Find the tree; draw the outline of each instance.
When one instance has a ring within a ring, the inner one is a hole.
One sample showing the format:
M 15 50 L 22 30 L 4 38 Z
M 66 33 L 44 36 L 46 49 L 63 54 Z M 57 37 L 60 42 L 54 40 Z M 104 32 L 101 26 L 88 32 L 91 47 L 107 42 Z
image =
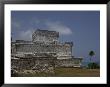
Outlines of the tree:
M 94 51 L 90 51 L 89 54 L 90 58 L 90 62 L 91 62 L 92 56 L 96 55 L 95 54 L 95 52 Z

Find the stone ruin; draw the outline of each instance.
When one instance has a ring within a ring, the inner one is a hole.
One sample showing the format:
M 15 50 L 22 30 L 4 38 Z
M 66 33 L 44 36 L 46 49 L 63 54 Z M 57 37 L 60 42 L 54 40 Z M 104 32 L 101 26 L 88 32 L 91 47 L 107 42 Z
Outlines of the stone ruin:
M 14 43 L 12 40 L 11 45 L 11 73 L 19 72 L 24 70 L 24 71 L 28 70 L 32 70 L 32 72 L 36 72 L 39 73 L 43 72 L 48 73 L 54 73 L 55 66 L 56 67 L 81 67 L 81 64 L 82 58 L 76 58 L 73 56 L 72 55 L 72 48 L 73 44 L 72 42 L 68 42 L 62 43 L 58 41 L 59 35 L 59 33 L 55 31 L 41 30 L 37 29 L 32 35 L 32 41 L 18 40 L 17 39 Z

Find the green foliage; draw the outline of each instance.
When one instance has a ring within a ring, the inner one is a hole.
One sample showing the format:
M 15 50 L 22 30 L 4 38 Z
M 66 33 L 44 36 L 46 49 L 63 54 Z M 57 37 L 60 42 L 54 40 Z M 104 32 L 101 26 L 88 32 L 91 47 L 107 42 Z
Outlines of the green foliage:
M 90 57 L 91 55 L 90 60 L 91 63 L 91 59 L 93 55 L 94 57 L 95 53 L 94 51 L 90 51 L 89 54 Z
M 90 51 L 89 54 L 89 56 L 91 56 L 95 55 L 94 51 Z
M 97 63 L 91 62 L 93 63 L 89 63 L 88 66 L 89 69 L 99 69 L 100 67 Z

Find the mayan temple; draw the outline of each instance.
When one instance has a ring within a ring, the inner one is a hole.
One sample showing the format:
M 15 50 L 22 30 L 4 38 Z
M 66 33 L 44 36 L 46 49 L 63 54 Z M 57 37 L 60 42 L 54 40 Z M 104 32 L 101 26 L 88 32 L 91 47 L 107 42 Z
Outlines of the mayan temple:
M 73 42 L 64 42 L 66 43 L 59 42 L 59 32 L 54 31 L 44 30 L 37 29 L 32 35 L 32 41 L 18 40 L 17 39 L 14 43 L 12 40 L 11 45 L 11 66 L 12 70 L 25 70 L 29 69 L 39 71 L 43 71 L 43 70 L 47 72 L 47 71 L 51 72 L 50 71 L 53 71 L 55 67 L 81 67 L 82 58 L 75 58 L 72 54 L 72 52 Z M 47 68 L 45 70 L 45 67 L 49 67 Z

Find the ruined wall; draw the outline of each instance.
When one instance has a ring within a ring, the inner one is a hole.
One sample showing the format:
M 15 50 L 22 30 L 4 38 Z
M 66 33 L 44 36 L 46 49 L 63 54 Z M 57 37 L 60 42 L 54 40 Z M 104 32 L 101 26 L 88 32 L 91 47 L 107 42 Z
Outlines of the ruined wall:
M 82 59 L 78 58 L 73 58 L 72 53 L 72 48 L 73 44 L 72 42 L 68 42 L 62 43 L 58 42 L 59 33 L 55 31 L 41 30 L 36 30 L 32 35 L 32 41 L 16 40 L 16 42 L 11 42 L 11 68 L 12 74 L 17 71 L 24 70 L 31 70 L 37 72 L 49 72 L 54 73 L 54 68 L 57 67 L 80 67 Z
M 67 59 L 72 58 L 72 48 L 71 44 L 59 44 L 61 43 L 55 44 L 47 44 L 41 43 L 43 44 L 39 43 L 25 44 L 26 43 L 19 44 L 21 43 L 17 43 L 15 46 L 15 43 L 12 47 L 12 49 L 13 51 L 11 52 L 16 53 L 17 53 L 17 55 L 21 54 L 25 54 L 30 53 L 28 54 L 41 53 L 56 53 L 57 58 L 60 59 Z
M 27 69 L 27 70 L 32 68 L 35 64 L 35 61 L 32 59 L 11 59 L 11 68 L 17 70 Z
M 57 49 L 56 50 L 58 57 L 58 59 L 67 59 L 72 58 L 72 48 L 71 44 L 64 44 L 66 43 L 57 45 Z
M 58 41 L 59 33 L 55 31 L 41 30 L 36 30 L 32 35 L 32 41 L 34 42 L 38 42 L 51 43 L 55 41 Z
M 72 59 L 60 59 L 56 60 L 55 65 L 55 67 L 80 67 L 81 65 L 81 63 L 82 59 L 74 58 Z
M 55 50 L 55 46 L 54 45 L 50 45 L 40 44 L 20 44 L 16 45 L 16 51 L 18 52 L 22 52 L 26 53 L 24 52 L 29 53 L 41 53 L 39 52 L 44 53 L 51 52 L 49 53 L 57 52 Z
M 52 68 L 57 67 L 80 67 L 81 65 L 81 63 L 82 59 L 74 58 L 76 59 L 63 59 L 49 58 L 25 58 L 23 59 L 11 59 L 11 68 L 17 70 L 36 70 L 41 68 L 42 69 L 46 67 L 54 67 Z
M 55 64 L 55 61 L 54 63 L 55 58 L 53 59 L 49 58 L 51 59 L 41 59 L 43 58 L 39 59 L 37 58 L 35 59 L 31 58 L 27 58 L 25 59 L 11 59 L 11 65 L 13 69 L 20 70 L 26 70 L 37 69 L 38 67 L 41 68 L 39 67 L 49 66 L 47 67 L 53 66 L 54 68 Z
M 36 30 L 32 35 L 32 41 L 16 40 L 16 42 L 12 43 L 12 47 L 11 47 L 12 49 L 11 50 L 12 54 L 16 54 L 18 56 L 23 56 L 24 54 L 28 54 L 43 53 L 56 53 L 57 58 L 60 59 L 68 59 L 72 58 L 72 48 L 73 44 L 72 42 L 68 42 L 62 43 L 58 42 L 59 33 L 55 31 L 41 30 Z
M 11 53 L 14 53 L 12 54 L 16 53 L 16 48 L 15 43 L 12 43 L 11 46 Z

